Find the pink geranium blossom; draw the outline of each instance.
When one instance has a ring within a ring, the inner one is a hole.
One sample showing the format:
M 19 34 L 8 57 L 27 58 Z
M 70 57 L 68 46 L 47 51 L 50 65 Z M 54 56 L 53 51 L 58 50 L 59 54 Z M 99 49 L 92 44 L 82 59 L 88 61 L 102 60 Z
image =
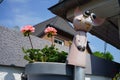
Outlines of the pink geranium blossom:
M 57 35 L 57 30 L 55 28 L 48 26 L 45 30 L 44 32 L 49 36 L 52 36 Z
M 54 36 L 57 35 L 57 30 L 55 28 L 48 26 L 44 31 L 47 35 L 47 36 L 51 38 L 52 44 L 53 46 L 54 44 Z
M 27 32 L 31 32 L 30 33 L 35 31 L 35 28 L 34 27 L 30 25 L 27 25 L 22 28 L 21 29 L 22 34 L 23 33 Z
M 35 31 L 35 28 L 34 27 L 30 25 L 25 25 L 27 26 L 22 27 L 20 31 L 25 35 L 23 36 L 27 36 L 29 38 L 32 49 L 33 49 L 32 40 L 31 42 L 30 33 L 31 33 Z

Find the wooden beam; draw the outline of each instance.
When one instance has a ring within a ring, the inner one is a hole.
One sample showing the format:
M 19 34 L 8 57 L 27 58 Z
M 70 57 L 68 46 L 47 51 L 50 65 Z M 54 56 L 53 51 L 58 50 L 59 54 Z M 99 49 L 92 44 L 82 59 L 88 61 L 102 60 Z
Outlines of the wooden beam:
M 83 5 L 79 5 L 81 12 L 84 12 L 85 10 L 89 10 L 94 13 L 98 16 L 102 18 L 107 18 L 115 16 L 119 14 L 120 10 L 119 4 L 117 0 L 98 0 L 96 1 L 92 0 L 92 1 Z M 66 18 L 70 21 L 72 22 L 74 15 L 73 16 L 74 12 L 74 8 L 73 8 L 69 10 L 68 10 L 66 14 Z

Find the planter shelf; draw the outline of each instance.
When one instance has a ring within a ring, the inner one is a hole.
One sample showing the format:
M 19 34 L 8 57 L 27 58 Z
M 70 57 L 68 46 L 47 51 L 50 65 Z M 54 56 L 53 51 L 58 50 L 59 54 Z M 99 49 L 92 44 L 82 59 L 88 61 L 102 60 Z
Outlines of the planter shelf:
M 27 64 L 25 68 L 25 72 L 27 75 L 28 80 L 73 80 L 73 74 L 74 66 L 68 65 L 64 63 L 60 63 L 48 62 L 34 62 L 36 63 L 31 63 Z
M 27 76 L 28 80 L 74 80 L 75 75 L 74 72 L 75 69 L 74 66 L 65 64 L 66 63 L 62 63 L 46 62 L 36 62 L 34 63 L 30 63 L 26 65 L 25 70 L 25 74 L 27 74 Z M 96 80 L 96 77 L 99 77 L 100 79 L 101 80 L 110 80 L 109 78 L 113 78 L 120 70 L 120 65 L 119 63 L 115 63 L 115 62 L 102 59 L 91 55 L 87 55 L 87 59 L 86 62 L 87 62 L 85 70 L 85 77 L 87 77 L 87 76 L 92 79 Z M 105 79 L 103 79 L 104 77 Z M 106 79 L 107 77 L 108 79 Z

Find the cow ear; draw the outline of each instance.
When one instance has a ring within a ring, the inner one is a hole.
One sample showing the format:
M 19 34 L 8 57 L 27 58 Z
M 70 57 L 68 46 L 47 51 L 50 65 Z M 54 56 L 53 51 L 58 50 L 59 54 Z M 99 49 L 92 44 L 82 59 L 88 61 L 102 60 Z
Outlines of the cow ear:
M 78 7 L 76 8 L 75 8 L 74 12 L 74 16 L 77 16 L 83 13 L 81 12 L 79 7 Z
M 102 25 L 105 21 L 105 19 L 103 18 L 95 17 L 97 18 L 93 20 L 93 26 L 98 26 Z

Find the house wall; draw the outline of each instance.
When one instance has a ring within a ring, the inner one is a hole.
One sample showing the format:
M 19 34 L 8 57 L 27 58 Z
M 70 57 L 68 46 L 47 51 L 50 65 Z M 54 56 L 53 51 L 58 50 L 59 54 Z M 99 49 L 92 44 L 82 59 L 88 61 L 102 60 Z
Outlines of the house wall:
M 21 75 L 23 71 L 24 73 L 24 68 L 12 67 L 10 67 L 6 66 L 8 67 L 4 66 L 0 66 L 0 80 L 21 80 Z
M 72 40 L 68 38 L 58 34 L 58 35 L 54 37 L 56 38 L 64 41 L 64 46 L 65 46 L 69 47 L 70 45 L 70 40 L 72 43 Z M 40 38 L 51 41 L 51 38 L 48 38 L 47 35 L 44 35 L 41 37 Z M 87 53 L 91 54 L 91 53 L 88 48 L 88 45 L 87 48 L 85 51 Z
M 64 41 L 64 46 L 65 46 L 69 47 L 70 43 L 69 45 L 69 41 L 73 41 L 72 40 L 68 38 L 61 35 L 57 34 L 58 35 L 54 37 L 56 38 Z M 42 36 L 41 38 L 51 41 L 51 38 L 48 38 L 47 35 Z

